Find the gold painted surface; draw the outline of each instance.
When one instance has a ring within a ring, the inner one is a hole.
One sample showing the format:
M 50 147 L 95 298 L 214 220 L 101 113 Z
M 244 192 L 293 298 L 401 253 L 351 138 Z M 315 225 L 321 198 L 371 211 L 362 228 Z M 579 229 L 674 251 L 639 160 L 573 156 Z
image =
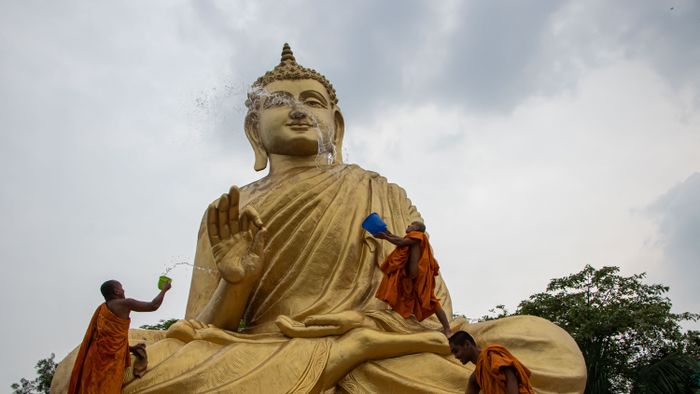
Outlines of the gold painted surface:
M 297 65 L 290 50 L 285 47 L 281 64 L 257 81 L 247 103 L 246 133 L 255 152 L 255 170 L 271 167 L 268 176 L 240 188 L 232 188 L 206 210 L 199 232 L 195 262 L 192 280 L 186 316 L 167 331 L 167 338 L 148 345 L 149 369 L 143 379 L 126 378 L 125 393 L 243 392 L 250 393 L 322 392 L 327 393 L 462 393 L 474 365 L 464 366 L 450 355 L 445 337 L 439 332 L 440 324 L 434 316 L 420 323 L 413 319 L 404 319 L 373 296 L 382 277 L 378 267 L 391 249 L 362 231 L 361 222 L 372 210 L 384 218 L 392 232 L 401 233 L 410 222 L 422 219 L 403 189 L 373 172 L 343 162 L 339 154 L 345 129 L 333 88 L 323 75 Z M 583 358 L 572 337 L 549 321 L 534 317 L 520 316 L 469 325 L 459 318 L 452 322 L 453 330 L 464 329 L 474 334 L 481 344 L 499 343 L 505 346 L 533 372 L 532 383 L 538 393 L 583 393 L 586 376 Z M 449 293 L 441 277 L 437 278 L 436 293 L 449 317 L 452 311 Z M 235 332 L 242 317 L 246 323 L 245 332 Z

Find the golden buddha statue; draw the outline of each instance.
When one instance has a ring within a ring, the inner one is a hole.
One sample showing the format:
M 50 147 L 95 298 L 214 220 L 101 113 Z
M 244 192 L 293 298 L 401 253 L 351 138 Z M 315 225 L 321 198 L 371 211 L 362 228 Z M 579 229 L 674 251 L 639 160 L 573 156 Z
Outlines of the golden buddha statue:
M 385 219 L 390 230 L 399 231 L 421 217 L 403 189 L 375 173 L 342 162 L 341 149 L 345 126 L 334 88 L 323 75 L 297 64 L 289 46 L 285 43 L 280 64 L 257 80 L 248 98 L 245 131 L 255 153 L 255 170 L 269 169 L 268 175 L 244 187 L 233 187 L 207 208 L 200 229 L 186 316 L 164 333 L 133 330 L 133 339 L 147 340 L 149 371 L 140 380 L 127 373 L 123 393 L 189 392 L 285 393 L 289 392 L 340 393 L 463 393 L 473 365 L 464 366 L 453 357 L 435 316 L 421 322 L 403 318 L 374 296 L 382 276 L 379 265 L 391 250 L 365 232 L 360 223 L 373 210 Z M 543 319 L 525 315 L 472 324 L 459 317 L 451 322 L 452 330 L 465 329 L 481 342 L 497 342 L 507 347 L 532 371 L 532 383 L 538 393 L 582 393 L 587 377 L 583 358 L 574 340 L 562 329 Z M 437 276 L 436 293 L 446 313 L 451 316 L 451 297 L 441 277 Z M 242 318 L 246 328 L 238 330 Z

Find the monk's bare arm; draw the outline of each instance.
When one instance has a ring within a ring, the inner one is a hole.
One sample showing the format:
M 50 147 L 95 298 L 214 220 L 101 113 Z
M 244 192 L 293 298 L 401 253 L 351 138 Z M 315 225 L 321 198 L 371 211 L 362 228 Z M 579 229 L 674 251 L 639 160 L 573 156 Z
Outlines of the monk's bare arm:
M 124 319 L 128 319 L 131 311 L 144 312 L 156 311 L 162 303 L 165 294 L 171 287 L 171 283 L 166 283 L 161 291 L 153 300 L 149 302 L 136 300 L 131 298 L 118 298 L 107 301 L 107 305 L 110 310 L 119 317 Z
M 393 234 L 387 231 L 388 232 L 380 233 L 374 236 L 377 238 L 384 239 L 388 241 L 397 246 L 409 246 L 415 244 L 419 242 L 418 240 L 407 237 L 400 237 Z
M 171 283 L 165 283 L 163 288 L 155 298 L 149 302 L 137 300 L 129 298 L 123 300 L 122 304 L 127 307 L 130 311 L 143 312 L 151 312 L 157 310 L 161 305 L 163 301 L 165 293 L 171 288 Z
M 508 367 L 503 369 L 506 377 L 506 394 L 518 394 L 518 381 L 515 373 L 512 367 Z
M 476 381 L 476 376 L 473 372 L 468 381 L 467 388 L 465 393 L 468 394 L 478 394 L 480 390 L 480 388 Z

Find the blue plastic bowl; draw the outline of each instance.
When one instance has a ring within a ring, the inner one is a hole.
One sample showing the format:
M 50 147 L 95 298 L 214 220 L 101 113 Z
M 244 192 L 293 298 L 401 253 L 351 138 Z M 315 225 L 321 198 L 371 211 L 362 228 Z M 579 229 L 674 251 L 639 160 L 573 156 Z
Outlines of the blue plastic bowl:
M 362 227 L 367 231 L 374 235 L 383 232 L 387 231 L 387 225 L 376 212 L 372 212 L 362 223 Z

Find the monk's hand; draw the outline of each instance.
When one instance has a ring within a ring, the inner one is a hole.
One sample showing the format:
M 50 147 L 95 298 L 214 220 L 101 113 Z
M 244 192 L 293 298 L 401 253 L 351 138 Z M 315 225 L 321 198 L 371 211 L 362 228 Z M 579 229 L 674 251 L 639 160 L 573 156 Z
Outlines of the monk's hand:
M 374 237 L 380 239 L 387 239 L 387 233 L 385 232 L 381 232 L 379 233 L 373 234 Z
M 258 212 L 250 205 L 239 213 L 239 202 L 240 192 L 236 186 L 232 186 L 228 193 L 222 195 L 217 204 L 210 205 L 207 211 L 207 227 L 214 258 L 218 269 L 223 279 L 232 284 L 237 283 L 245 279 L 256 280 L 261 272 L 264 259 L 264 254 L 266 230 Z
M 302 323 L 292 319 L 287 316 L 282 315 L 278 317 L 275 323 L 285 335 L 289 337 L 310 338 L 342 335 L 353 329 L 364 325 L 365 317 L 363 313 L 356 311 L 346 311 L 338 313 L 308 316 Z

